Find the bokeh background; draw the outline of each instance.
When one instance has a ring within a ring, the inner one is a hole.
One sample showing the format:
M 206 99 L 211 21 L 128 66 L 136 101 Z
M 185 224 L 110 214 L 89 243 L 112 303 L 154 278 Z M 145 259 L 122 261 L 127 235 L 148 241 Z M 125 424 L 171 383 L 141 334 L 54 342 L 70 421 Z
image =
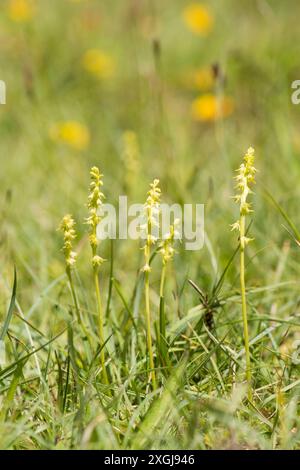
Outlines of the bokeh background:
M 205 203 L 206 245 L 200 252 L 186 252 L 179 247 L 175 262 L 173 289 L 180 291 L 189 276 L 208 289 L 236 247 L 237 239 L 228 226 L 237 219 L 237 209 L 231 197 L 234 191 L 232 177 L 244 153 L 251 144 L 256 149 L 258 174 L 251 233 L 256 239 L 249 249 L 251 261 L 247 273 L 250 284 L 258 286 L 274 282 L 285 241 L 290 239 L 279 213 L 264 195 L 267 189 L 299 226 L 300 137 L 299 133 L 300 107 L 291 104 L 291 82 L 300 78 L 299 55 L 299 0 L 261 0 L 222 0 L 195 2 L 179 0 L 0 0 L 0 78 L 7 84 L 7 105 L 0 106 L 1 268 L 1 306 L 5 306 L 9 295 L 15 262 L 19 276 L 19 297 L 28 310 L 51 283 L 64 273 L 61 238 L 56 230 L 62 215 L 70 212 L 76 217 L 80 255 L 78 267 L 83 283 L 89 284 L 89 267 L 85 260 L 89 249 L 85 236 L 86 201 L 89 182 L 89 167 L 97 164 L 104 174 L 104 191 L 108 202 L 116 203 L 120 194 L 127 194 L 131 202 L 143 202 L 150 181 L 155 177 L 160 178 L 164 202 Z M 141 264 L 141 253 L 135 241 L 120 241 L 115 246 L 116 259 L 115 276 L 129 293 Z M 296 278 L 299 261 L 298 247 L 291 241 L 290 252 L 281 280 Z M 195 295 L 188 289 L 181 298 L 182 305 L 190 307 L 195 304 Z M 38 325 L 51 321 L 42 308 L 34 308 Z M 101 249 L 103 258 L 109 258 L 109 244 L 104 242 Z M 235 286 L 237 272 L 232 269 L 227 281 Z M 50 309 L 55 309 L 57 296 L 48 295 Z

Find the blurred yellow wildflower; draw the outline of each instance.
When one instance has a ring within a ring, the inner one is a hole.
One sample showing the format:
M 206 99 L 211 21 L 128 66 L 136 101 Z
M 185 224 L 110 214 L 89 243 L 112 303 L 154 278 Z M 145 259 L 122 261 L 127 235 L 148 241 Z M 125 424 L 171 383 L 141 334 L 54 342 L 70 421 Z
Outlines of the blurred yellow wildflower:
M 98 49 L 90 49 L 85 52 L 82 59 L 82 65 L 85 70 L 91 74 L 99 78 L 104 79 L 110 78 L 114 75 L 115 67 L 115 63 L 112 57 L 102 51 Z
M 234 107 L 234 102 L 231 97 L 223 96 L 218 97 L 212 94 L 204 94 L 193 101 L 192 106 L 192 115 L 195 120 L 200 121 L 205 121 L 209 122 L 217 120 L 223 118 L 227 117 L 233 113 Z
M 35 4 L 33 0 L 9 0 L 7 5 L 9 18 L 16 22 L 26 22 L 32 19 L 35 13 Z
M 215 74 L 212 66 L 206 66 L 201 68 L 196 69 L 188 73 L 185 78 L 186 78 L 185 82 L 187 87 L 194 89 L 198 89 L 204 91 L 210 90 L 214 87 L 215 81 Z
M 214 17 L 206 6 L 200 3 L 192 3 L 186 7 L 183 12 L 183 18 L 186 25 L 193 33 L 198 35 L 205 36 L 209 34 L 213 27 L 214 21 Z
M 56 123 L 50 130 L 50 135 L 53 140 L 64 143 L 77 150 L 83 150 L 87 148 L 89 144 L 90 140 L 90 134 L 88 128 L 84 125 L 78 122 L 74 121 L 65 121 L 67 122 Z

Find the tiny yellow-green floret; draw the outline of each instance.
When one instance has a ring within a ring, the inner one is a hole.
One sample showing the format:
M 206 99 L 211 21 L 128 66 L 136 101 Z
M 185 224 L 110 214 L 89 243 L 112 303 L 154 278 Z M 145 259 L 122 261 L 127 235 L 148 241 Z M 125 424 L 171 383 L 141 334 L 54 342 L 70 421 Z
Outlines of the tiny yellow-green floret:
M 249 242 L 254 240 L 246 237 L 246 216 L 253 212 L 250 204 L 247 199 L 252 192 L 251 187 L 255 182 L 255 178 L 256 170 L 254 166 L 254 162 L 255 158 L 254 154 L 254 150 L 251 146 L 245 155 L 241 164 L 237 171 L 237 175 L 235 176 L 237 193 L 234 197 L 235 201 L 239 204 L 239 209 L 240 215 L 239 220 L 232 225 L 232 230 L 237 230 L 239 234 L 240 262 L 240 282 L 241 290 L 242 312 L 243 325 L 246 362 L 246 378 L 248 386 L 248 397 L 251 402 L 252 400 L 252 385 L 251 380 L 252 375 L 251 370 L 250 344 L 248 328 L 247 306 L 246 297 L 245 272 L 245 249 Z
M 59 229 L 63 232 L 64 238 L 63 252 L 64 252 L 66 264 L 69 268 L 73 267 L 76 261 L 77 253 L 73 249 L 73 241 L 76 237 L 75 226 L 75 222 L 73 218 L 70 214 L 66 214 L 63 218 L 59 227 Z
M 101 187 L 103 186 L 103 176 L 100 172 L 98 167 L 95 166 L 91 168 L 90 173 L 91 180 L 90 185 L 90 190 L 88 198 L 88 203 L 89 215 L 85 222 L 89 225 L 89 239 L 93 252 L 93 257 L 95 257 L 97 247 L 99 243 L 97 236 L 97 227 L 101 219 L 98 212 L 102 204 L 104 199 L 104 195 L 101 191 Z M 93 264 L 99 264 L 98 260 L 93 260 Z
M 165 235 L 161 243 L 160 242 L 160 247 L 159 251 L 162 257 L 163 265 L 167 265 L 168 262 L 173 260 L 175 253 L 174 245 L 176 232 L 176 225 L 177 225 L 179 221 L 175 219 L 174 224 L 170 225 L 170 229 L 168 234 Z
M 251 203 L 248 202 L 248 196 L 253 193 L 250 187 L 255 184 L 255 175 L 257 171 L 254 165 L 255 156 L 254 153 L 254 149 L 250 147 L 244 157 L 243 162 L 240 166 L 237 171 L 237 175 L 235 176 L 237 193 L 234 197 L 235 202 L 239 203 L 240 211 L 240 216 L 244 217 L 248 215 L 252 212 Z M 241 232 L 241 219 L 232 224 L 232 230 L 239 230 L 241 237 L 241 244 L 245 246 L 254 239 L 246 238 Z
M 159 186 L 159 179 L 155 179 L 150 185 L 150 189 L 147 194 L 147 198 L 144 207 L 145 223 L 141 225 L 141 229 L 145 234 L 146 242 L 143 248 L 145 256 L 145 264 L 143 268 L 143 272 L 150 272 L 151 269 L 149 264 L 151 247 L 157 242 L 157 237 L 153 233 L 154 228 L 158 226 L 159 222 L 160 204 L 161 190 Z

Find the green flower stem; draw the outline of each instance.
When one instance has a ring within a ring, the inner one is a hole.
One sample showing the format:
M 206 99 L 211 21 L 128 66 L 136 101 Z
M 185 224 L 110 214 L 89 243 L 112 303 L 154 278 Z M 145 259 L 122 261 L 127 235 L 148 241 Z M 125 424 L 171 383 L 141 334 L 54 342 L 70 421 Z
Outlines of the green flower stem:
M 74 288 L 73 279 L 70 266 L 67 266 L 66 268 L 66 272 L 68 279 L 70 287 L 73 300 L 75 306 L 75 310 L 77 318 L 79 324 L 82 325 L 81 317 L 80 312 L 79 305 L 75 289 Z
M 149 358 L 149 362 L 150 368 L 151 370 L 150 375 L 152 382 L 153 387 L 154 391 L 157 388 L 156 381 L 155 371 L 154 366 L 154 362 L 152 346 L 151 329 L 151 318 L 150 305 L 149 284 L 149 271 L 145 272 L 145 295 L 146 315 L 146 319 L 147 339 L 147 343 Z
M 246 378 L 248 386 L 248 399 L 252 401 L 251 367 L 250 353 L 249 342 L 249 335 L 248 328 L 247 309 L 246 297 L 245 280 L 245 244 L 244 240 L 245 236 L 245 216 L 241 215 L 240 218 L 240 281 L 241 289 L 242 307 L 242 311 L 244 334 L 244 340 L 246 360 Z
M 160 302 L 159 323 L 159 339 L 160 349 L 161 353 L 166 352 L 165 349 L 166 323 L 165 319 L 164 304 L 164 291 L 166 272 L 166 266 L 167 265 L 163 264 L 161 275 L 160 286 Z
M 78 322 L 83 331 L 84 336 L 81 336 L 81 338 L 84 343 L 85 350 L 88 358 L 90 356 L 90 352 L 89 349 L 86 344 L 86 340 L 90 345 L 90 336 L 88 332 L 84 322 L 81 315 L 79 304 L 74 286 L 72 272 L 70 266 L 67 266 L 66 271 L 69 282 L 69 284 L 73 301 L 75 306 L 75 310 Z
M 152 346 L 151 327 L 150 297 L 150 292 L 149 279 L 151 270 L 150 266 L 151 246 L 156 243 L 156 238 L 152 234 L 152 228 L 156 225 L 155 221 L 155 217 L 159 212 L 159 204 L 161 192 L 159 186 L 159 180 L 155 179 L 150 185 L 150 189 L 147 194 L 146 204 L 144 205 L 145 209 L 145 214 L 147 222 L 146 226 L 146 230 L 147 237 L 145 245 L 143 248 L 145 257 L 145 264 L 143 268 L 143 271 L 145 275 L 145 304 L 146 326 L 147 345 L 149 358 L 150 374 L 150 379 L 152 382 L 153 391 L 157 388 Z
M 166 346 L 166 320 L 165 313 L 164 296 L 164 292 L 166 273 L 166 264 L 163 264 L 162 268 L 160 284 L 160 297 L 159 320 L 159 347 L 161 363 L 164 368 L 168 363 L 168 350 Z
M 103 379 L 105 384 L 108 385 L 109 383 L 106 369 L 105 360 L 105 351 L 103 347 L 104 341 L 104 335 L 103 316 L 101 300 L 99 281 L 98 273 L 98 269 L 94 267 L 94 279 L 96 296 L 98 313 L 98 320 L 100 347 L 102 348 L 100 353 L 100 357 L 102 369 Z
M 164 296 L 164 287 L 165 283 L 166 269 L 166 265 L 164 264 L 162 268 L 160 284 L 160 297 L 163 298 Z

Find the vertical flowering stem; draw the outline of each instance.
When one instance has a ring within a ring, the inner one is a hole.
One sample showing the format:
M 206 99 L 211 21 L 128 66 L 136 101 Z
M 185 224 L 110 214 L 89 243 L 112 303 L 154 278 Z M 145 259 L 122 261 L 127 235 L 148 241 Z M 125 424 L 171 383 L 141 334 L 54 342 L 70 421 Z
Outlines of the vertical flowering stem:
M 167 264 L 163 263 L 161 274 L 160 285 L 160 298 L 164 298 L 164 288 L 165 284 L 166 270 L 166 265 Z
M 158 340 L 158 344 L 159 356 L 160 362 L 163 367 L 167 365 L 167 356 L 168 352 L 166 346 L 166 325 L 165 308 L 164 291 L 166 272 L 166 266 L 164 263 L 161 271 L 160 288 L 160 292 L 159 315 L 159 321 Z
M 76 237 L 75 226 L 75 222 L 73 218 L 69 213 L 63 217 L 59 229 L 63 232 L 64 238 L 63 253 L 64 251 L 66 266 L 66 272 L 68 279 L 72 297 L 75 307 L 76 314 L 77 318 L 79 324 L 81 324 L 81 318 L 80 314 L 79 305 L 73 281 L 72 270 L 76 262 L 77 253 L 73 251 L 73 241 Z
M 175 231 L 175 225 L 180 221 L 175 220 L 173 225 L 170 226 L 169 233 L 165 235 L 163 241 L 161 242 L 159 251 L 162 257 L 162 267 L 160 285 L 160 299 L 159 322 L 159 347 L 162 365 L 166 366 L 168 362 L 168 352 L 166 338 L 166 321 L 164 303 L 164 292 L 166 273 L 167 266 L 170 261 L 172 261 L 175 253 L 174 247 Z
M 101 298 L 99 281 L 98 270 L 99 269 L 94 268 L 94 279 L 96 296 L 98 313 L 99 331 L 99 338 L 101 350 L 100 355 L 101 364 L 103 373 L 103 377 L 105 384 L 109 384 L 108 379 L 105 362 L 105 351 L 103 346 L 104 344 L 104 334 L 103 315 Z
M 237 171 L 238 173 L 235 178 L 237 182 L 236 188 L 238 192 L 235 196 L 235 201 L 240 205 L 240 217 L 238 221 L 232 225 L 232 229 L 239 231 L 240 257 L 240 281 L 242 305 L 242 314 L 244 335 L 244 339 L 246 362 L 246 379 L 248 386 L 248 399 L 252 401 L 252 388 L 251 379 L 252 381 L 251 366 L 248 325 L 246 296 L 245 277 L 245 248 L 252 239 L 246 237 L 245 231 L 246 217 L 249 213 L 253 212 L 251 209 L 251 204 L 247 202 L 247 198 L 252 192 L 250 188 L 255 182 L 255 176 L 256 170 L 254 166 L 254 148 L 249 148 L 242 163 Z
M 150 283 L 149 279 L 150 273 L 150 263 L 151 243 L 152 245 L 151 236 L 151 223 L 149 222 L 150 218 L 150 212 L 148 207 L 147 211 L 147 215 L 148 219 L 147 224 L 147 231 L 148 233 L 147 238 L 147 242 L 145 246 L 145 264 L 144 268 L 145 278 L 145 301 L 146 319 L 147 345 L 149 357 L 149 365 L 151 370 L 150 375 L 152 381 L 153 389 L 156 390 L 156 380 L 154 360 L 153 353 L 151 333 L 151 322 L 150 299 Z
M 99 211 L 103 202 L 104 196 L 100 189 L 103 186 L 102 175 L 97 167 L 92 167 L 90 173 L 91 180 L 88 201 L 89 216 L 87 219 L 87 223 L 90 227 L 89 232 L 89 239 L 92 251 L 92 259 L 93 273 L 96 297 L 98 316 L 98 324 L 99 340 L 101 349 L 100 354 L 100 360 L 101 362 L 103 379 L 105 384 L 109 384 L 105 361 L 104 338 L 104 322 L 101 298 L 99 279 L 99 269 L 104 261 L 101 257 L 97 255 L 97 249 L 99 242 L 97 238 L 97 227 L 101 219 Z
M 81 324 L 81 318 L 80 314 L 79 305 L 76 293 L 73 282 L 72 272 L 70 267 L 68 265 L 66 268 L 66 272 L 69 282 L 72 297 L 75 307 L 75 308 L 77 319 L 79 324 Z
M 149 365 L 151 370 L 150 375 L 152 382 L 153 388 L 155 391 L 156 387 L 156 379 L 154 361 L 152 345 L 151 330 L 151 319 L 150 304 L 150 300 L 149 289 L 150 291 L 149 282 L 149 272 L 145 272 L 145 299 L 146 319 L 147 341 L 147 345 L 149 357 Z
M 165 366 L 167 361 L 166 335 L 166 327 L 165 308 L 164 295 L 164 291 L 166 272 L 166 265 L 164 262 L 161 273 L 160 286 L 160 292 L 159 315 L 159 332 L 158 343 L 160 355 L 160 359 L 162 366 Z
M 150 299 L 150 274 L 151 270 L 150 265 L 151 247 L 156 243 L 157 239 L 152 233 L 154 228 L 158 226 L 158 219 L 160 210 L 159 208 L 161 191 L 159 187 L 159 180 L 155 179 L 150 185 L 150 189 L 148 195 L 144 208 L 146 221 L 141 227 L 144 232 L 145 230 L 146 240 L 145 246 L 143 247 L 145 259 L 145 264 L 143 268 L 143 271 L 145 275 L 145 304 L 146 324 L 147 346 L 149 356 L 150 376 L 154 391 L 157 387 L 156 383 L 156 379 L 154 359 L 153 353 L 151 331 L 151 322 Z
M 252 399 L 251 374 L 251 361 L 250 357 L 249 336 L 248 328 L 247 307 L 246 297 L 245 278 L 245 245 L 244 241 L 245 237 L 245 216 L 241 216 L 240 219 L 240 284 L 241 288 L 242 308 L 242 313 L 244 334 L 244 338 L 246 361 L 246 378 L 248 386 L 248 397 L 251 401 Z

